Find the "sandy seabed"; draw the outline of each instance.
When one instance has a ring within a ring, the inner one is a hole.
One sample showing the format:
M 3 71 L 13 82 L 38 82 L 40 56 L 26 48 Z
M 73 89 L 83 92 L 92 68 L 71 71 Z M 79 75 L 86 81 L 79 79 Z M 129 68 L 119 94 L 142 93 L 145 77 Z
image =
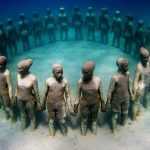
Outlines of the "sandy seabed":
M 110 114 L 104 114 L 99 111 L 98 128 L 97 135 L 92 134 L 89 128 L 86 136 L 80 136 L 79 117 L 67 117 L 68 129 L 68 133 L 66 137 L 63 137 L 58 128 L 56 136 L 52 138 L 48 134 L 48 124 L 46 112 L 42 113 L 38 112 L 37 114 L 38 118 L 38 124 L 36 132 L 31 132 L 29 127 L 23 133 L 20 129 L 20 124 L 19 119 L 15 124 L 11 125 L 10 121 L 6 121 L 4 118 L 4 114 L 2 110 L 0 110 L 0 150 L 59 150 L 63 149 L 68 150 L 135 150 L 150 150 L 150 140 L 149 136 L 150 130 L 150 111 L 143 111 L 141 115 L 136 122 L 132 122 L 129 117 L 126 127 L 118 125 L 118 129 L 117 134 L 112 134 L 110 129 L 109 122 Z M 70 42 L 58 42 L 41 47 L 33 49 L 28 52 L 25 52 L 17 56 L 10 60 L 9 65 L 12 75 L 13 82 L 14 88 L 16 84 L 17 66 L 17 62 L 25 58 L 33 58 L 33 65 L 31 68 L 31 72 L 37 76 L 39 87 L 39 91 L 42 100 L 43 95 L 43 91 L 44 83 L 47 78 L 52 75 L 51 70 L 53 63 L 62 63 L 64 67 L 64 76 L 69 80 L 71 87 L 72 100 L 74 104 L 75 99 L 76 87 L 78 79 L 81 77 L 81 66 L 85 61 L 90 60 L 94 61 L 96 64 L 95 75 L 99 76 L 102 78 L 105 101 L 107 93 L 111 76 L 115 72 L 117 68 L 115 62 L 118 57 L 124 57 L 128 58 L 129 62 L 129 69 L 131 73 L 131 79 L 133 79 L 135 68 L 137 61 L 130 56 L 126 54 L 121 50 L 112 47 L 108 45 L 103 45 L 98 42 L 89 42 L 85 41 L 77 42 L 72 41 Z

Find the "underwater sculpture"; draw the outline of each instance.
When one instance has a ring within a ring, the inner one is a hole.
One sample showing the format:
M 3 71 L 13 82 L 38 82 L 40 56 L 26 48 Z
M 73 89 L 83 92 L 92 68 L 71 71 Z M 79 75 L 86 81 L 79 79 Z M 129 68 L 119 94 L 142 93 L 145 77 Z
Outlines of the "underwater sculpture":
M 11 56 L 16 55 L 18 52 L 17 45 L 17 41 L 19 41 L 19 36 L 15 27 L 13 24 L 13 22 L 12 18 L 7 18 L 7 25 L 6 30 L 7 38 L 7 42 L 8 48 L 10 52 Z
M 115 11 L 115 15 L 113 19 L 112 25 L 111 32 L 113 32 L 113 38 L 112 45 L 115 46 L 116 44 L 117 48 L 120 48 L 120 41 L 123 30 L 122 27 L 122 19 L 120 17 L 120 11 Z
M 21 129 L 23 130 L 26 128 L 27 124 L 27 114 L 28 114 L 31 124 L 31 131 L 35 131 L 36 127 L 36 108 L 39 104 L 40 106 L 40 99 L 38 89 L 38 84 L 37 79 L 34 75 L 29 72 L 29 70 L 32 64 L 32 60 L 30 59 L 26 59 L 21 61 L 18 63 L 18 69 L 17 84 L 15 96 L 15 98 L 19 108 L 21 116 Z
M 128 113 L 129 101 L 130 99 L 133 100 L 132 87 L 131 89 L 130 78 L 130 74 L 128 71 L 128 63 L 127 59 L 122 58 L 118 58 L 116 63 L 118 68 L 118 71 L 112 76 L 108 93 L 107 101 L 106 106 L 107 111 L 111 106 L 111 118 L 112 132 L 115 133 L 116 131 L 117 123 L 117 119 L 120 112 L 121 114 L 121 122 L 123 126 L 126 124 L 127 115 Z
M 66 104 L 68 104 L 69 112 L 70 110 L 71 115 L 74 115 L 74 113 L 71 102 L 71 98 L 69 85 L 68 81 L 64 78 L 63 77 L 63 68 L 61 64 L 54 64 L 52 69 L 53 73 L 54 76 L 47 79 L 45 85 L 45 90 L 42 106 L 43 111 L 46 107 L 47 106 L 49 121 L 49 132 L 50 136 L 54 136 L 56 132 L 55 129 L 55 119 L 59 122 L 61 129 L 63 135 L 65 136 L 67 133 L 67 126 L 65 118 L 66 118 Z
M 58 15 L 58 24 L 60 31 L 60 40 L 63 41 L 63 36 L 65 33 L 65 40 L 68 40 L 68 27 L 69 23 L 67 14 L 65 13 L 65 9 L 62 7 L 60 7 L 59 11 L 60 9 L 60 13 Z
M 77 6 L 74 7 L 74 12 L 72 16 L 72 27 L 74 28 L 75 34 L 75 40 L 82 40 L 83 39 L 82 34 L 83 20 L 82 16 L 80 12 L 80 8 Z
M 45 20 L 45 30 L 48 34 L 49 41 L 51 44 L 52 41 L 56 41 L 56 34 L 55 36 L 56 28 L 56 22 L 54 16 L 52 14 L 51 10 L 48 8 L 46 11 L 47 15 L 46 13 Z
M 39 46 L 43 45 L 42 44 L 42 39 L 43 27 L 41 19 L 39 18 L 39 14 L 37 12 L 33 12 L 33 16 L 31 24 L 31 33 L 33 34 L 34 44 L 36 47 Z
M 145 33 L 144 24 L 143 20 L 139 20 L 135 31 L 135 38 L 134 36 L 135 44 L 135 49 L 134 56 L 136 56 L 136 58 L 139 53 L 139 49 L 144 46 L 145 42 Z
M 148 27 L 147 25 L 147 30 L 145 40 L 145 46 L 149 48 L 150 46 L 150 24 Z
M 3 24 L 4 23 L 0 22 L 0 51 L 1 55 L 7 57 L 7 36 L 5 31 L 3 27 Z
M 83 77 L 78 81 L 77 96 L 77 101 L 75 105 L 74 106 L 74 112 L 77 113 L 78 105 L 80 105 L 81 125 L 81 135 L 86 135 L 87 129 L 87 124 L 89 113 L 91 117 L 91 130 L 93 134 L 96 134 L 97 132 L 97 121 L 98 113 L 100 106 L 102 111 L 105 111 L 105 105 L 103 97 L 102 84 L 102 82 L 100 78 L 96 76 L 93 75 L 93 70 L 94 72 L 95 65 L 93 62 L 89 61 L 84 64 L 83 63 L 82 69 Z
M 26 19 L 24 14 L 20 14 L 20 20 L 18 24 L 19 31 L 19 35 L 22 42 L 24 52 L 25 51 L 26 51 L 30 49 L 30 44 L 29 39 L 30 31 L 28 21 Z
M 101 33 L 100 34 L 100 39 L 101 43 L 106 44 L 108 44 L 109 36 L 109 27 L 110 29 L 109 23 L 109 19 L 108 12 L 107 8 L 101 8 L 101 13 L 102 13 L 99 18 L 99 20 L 98 29 L 99 29 Z
M 6 119 L 7 121 L 10 117 L 12 124 L 15 120 L 14 114 L 12 106 L 14 105 L 13 92 L 12 82 L 11 75 L 9 69 L 6 68 L 7 60 L 5 56 L 0 56 L 0 104 L 4 111 Z
M 126 17 L 127 17 L 127 21 L 125 22 L 123 34 L 124 42 L 124 51 L 130 54 L 132 54 L 132 50 L 134 49 L 132 49 L 134 38 L 134 26 L 133 22 L 134 18 L 132 14 L 127 14 Z
M 142 47 L 141 49 L 140 47 L 140 60 L 141 60 L 137 65 L 135 73 L 134 81 L 133 92 L 134 90 L 135 100 L 132 105 L 132 120 L 136 120 L 136 116 L 140 115 L 142 107 L 142 105 L 146 108 L 148 108 L 148 105 L 150 96 L 150 92 L 149 88 L 150 84 L 150 68 L 149 55 L 149 51 L 146 49 Z
M 94 11 L 93 13 L 93 9 L 90 5 L 88 8 L 88 10 L 86 14 L 85 23 L 85 27 L 87 27 L 87 40 L 89 41 L 92 36 L 92 41 L 95 41 L 95 32 L 97 24 L 96 23 L 96 17 Z

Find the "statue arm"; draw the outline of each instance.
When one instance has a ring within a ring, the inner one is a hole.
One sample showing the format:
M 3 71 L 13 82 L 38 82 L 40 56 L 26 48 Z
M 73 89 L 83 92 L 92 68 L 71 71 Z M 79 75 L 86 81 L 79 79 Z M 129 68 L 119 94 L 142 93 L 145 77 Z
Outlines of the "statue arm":
M 112 97 L 113 91 L 114 93 L 116 82 L 116 80 L 113 76 L 110 83 L 108 94 L 107 97 L 107 101 L 106 106 L 109 107 Z
M 13 95 L 13 89 L 12 85 L 11 74 L 9 70 L 8 69 L 7 77 L 7 81 L 9 92 L 9 96 L 12 101 Z
M 38 88 L 38 82 L 36 78 L 33 83 L 33 90 L 37 101 L 40 101 L 39 93 Z
M 66 82 L 65 91 L 65 96 L 66 100 L 70 113 L 74 113 L 71 101 L 71 96 L 69 84 L 70 83 Z
M 139 66 L 137 66 L 135 73 L 134 79 L 133 88 L 134 94 L 135 94 L 138 87 L 138 83 L 140 76 L 141 72 Z
M 102 85 L 102 81 L 100 80 L 98 91 L 98 94 L 100 99 L 98 99 L 102 102 L 104 102 L 103 92 L 102 88 L 103 90 Z
M 45 83 L 44 96 L 42 103 L 42 108 L 45 108 L 47 97 L 49 89 L 48 85 L 46 84 L 48 83 Z

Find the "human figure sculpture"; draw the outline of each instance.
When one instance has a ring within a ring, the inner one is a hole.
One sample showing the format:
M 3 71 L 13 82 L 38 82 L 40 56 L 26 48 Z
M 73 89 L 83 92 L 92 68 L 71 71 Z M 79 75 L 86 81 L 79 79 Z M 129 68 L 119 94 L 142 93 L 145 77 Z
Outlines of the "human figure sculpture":
M 30 30 L 28 22 L 26 19 L 24 14 L 20 14 L 20 20 L 18 25 L 20 38 L 22 42 L 24 52 L 25 51 L 26 51 L 30 49 L 30 44 L 29 40 Z
M 65 33 L 65 40 L 68 40 L 68 27 L 69 23 L 67 14 L 65 13 L 65 9 L 62 7 L 60 7 L 59 11 L 60 9 L 60 13 L 58 15 L 58 23 L 60 31 L 60 40 L 62 41 L 64 39 L 63 36 Z
M 136 120 L 136 116 L 140 115 L 142 107 L 143 105 L 146 108 L 148 108 L 148 103 L 150 95 L 149 87 L 150 85 L 150 72 L 149 55 L 149 51 L 146 49 L 142 47 L 141 49 L 140 47 L 140 60 L 141 60 L 137 65 L 134 78 L 133 91 L 134 91 L 135 99 L 134 103 L 132 105 L 132 120 Z
M 13 89 L 12 84 L 11 74 L 9 70 L 9 69 L 6 68 L 7 60 L 5 56 L 0 56 L 0 98 L 1 104 L 3 108 L 5 115 L 7 121 L 10 117 L 12 124 L 15 120 L 15 118 L 13 110 L 12 105 L 14 105 L 13 93 Z
M 147 27 L 147 28 L 145 40 L 145 48 L 146 46 L 149 50 L 150 46 L 150 25 L 148 26 Z
M 108 93 L 107 101 L 106 106 L 107 111 L 111 106 L 111 118 L 112 132 L 114 133 L 116 132 L 117 124 L 117 119 L 120 112 L 121 114 L 121 123 L 123 126 L 127 123 L 126 122 L 128 111 L 129 103 L 129 99 L 133 100 L 132 87 L 131 89 L 130 78 L 130 74 L 128 70 L 128 63 L 127 59 L 122 58 L 118 58 L 116 63 L 118 68 L 118 71 L 112 76 Z
M 43 27 L 41 19 L 39 18 L 39 14 L 37 12 L 33 12 L 33 16 L 31 24 L 31 33 L 32 31 L 34 42 L 34 44 L 37 48 L 37 46 L 41 46 L 42 44 L 42 39 Z
M 145 42 L 145 33 L 143 20 L 139 20 L 139 21 L 136 28 L 135 33 L 135 39 L 134 37 L 135 41 L 135 51 L 134 56 L 138 57 L 137 56 L 140 48 L 144 46 Z
M 83 77 L 78 81 L 77 96 L 77 102 L 74 108 L 74 112 L 77 112 L 77 106 L 80 105 L 81 125 L 81 135 L 84 135 L 85 137 L 87 130 L 87 126 L 88 116 L 90 115 L 91 118 L 90 118 L 92 122 L 91 123 L 91 130 L 93 134 L 96 134 L 97 132 L 97 123 L 98 113 L 100 106 L 102 111 L 105 111 L 105 105 L 103 97 L 102 84 L 102 82 L 100 78 L 96 76 L 93 75 L 93 70 L 94 72 L 95 65 L 93 62 L 89 61 L 82 65 L 82 71 Z
M 0 24 L 0 51 L 1 55 L 5 56 L 6 58 L 7 56 L 7 36 L 5 31 L 3 27 L 3 23 L 1 21 Z
M 13 24 L 13 19 L 12 18 L 8 18 L 7 21 L 6 34 L 7 32 L 7 44 L 10 51 L 11 56 L 16 55 L 18 53 L 17 42 L 19 40 L 19 36 L 15 27 Z
M 115 46 L 116 44 L 117 48 L 120 48 L 120 41 L 123 30 L 122 27 L 122 20 L 120 16 L 120 11 L 116 10 L 118 11 L 115 11 L 115 15 L 113 19 L 112 26 L 111 32 L 112 31 L 113 32 L 113 36 L 112 45 Z
M 68 104 L 68 107 L 71 114 L 73 115 L 74 113 L 71 102 L 71 98 L 69 85 L 68 81 L 64 78 L 63 77 L 63 68 L 61 64 L 54 64 L 52 69 L 53 73 L 54 76 L 47 79 L 45 85 L 45 89 L 44 96 L 42 104 L 42 109 L 43 109 L 47 106 L 48 113 L 49 119 L 49 132 L 50 136 L 54 136 L 56 132 L 55 127 L 55 119 L 59 122 L 61 129 L 63 135 L 65 136 L 67 133 L 67 127 L 65 119 L 66 117 L 66 104 Z
M 108 12 L 107 8 L 101 8 L 101 13 L 102 13 L 99 18 L 98 30 L 99 29 L 101 33 L 100 35 L 100 39 L 101 43 L 106 44 L 108 44 L 109 34 L 109 27 L 110 29 L 109 23 L 109 19 Z
M 134 18 L 132 14 L 127 14 L 126 18 L 127 16 L 127 21 L 125 22 L 123 34 L 124 42 L 124 51 L 130 54 L 132 54 L 132 49 L 134 38 L 134 26 L 133 22 Z
M 49 41 L 51 44 L 52 40 L 54 43 L 56 40 L 56 34 L 55 36 L 56 32 L 55 34 L 56 30 L 56 22 L 54 16 L 53 17 L 52 13 L 50 9 L 47 9 L 46 12 L 47 13 L 45 17 L 45 30 L 48 34 Z
M 95 41 L 95 32 L 97 24 L 96 23 L 96 19 L 94 11 L 93 13 L 93 9 L 90 5 L 88 8 L 87 14 L 86 12 L 85 25 L 87 28 L 87 40 L 89 41 L 91 37 L 92 41 Z
M 27 59 L 20 61 L 18 64 L 18 68 L 17 85 L 15 97 L 20 111 L 21 117 L 21 129 L 24 131 L 27 125 L 27 114 L 28 114 L 31 124 L 31 131 L 35 131 L 36 127 L 36 108 L 39 103 L 40 105 L 40 99 L 38 89 L 38 84 L 37 79 L 34 75 L 29 72 L 29 70 L 32 64 L 32 60 L 31 59 Z
M 72 27 L 74 28 L 75 34 L 75 40 L 82 40 L 82 34 L 83 20 L 82 16 L 80 12 L 80 8 L 77 6 L 75 7 L 74 8 L 74 14 L 72 16 Z

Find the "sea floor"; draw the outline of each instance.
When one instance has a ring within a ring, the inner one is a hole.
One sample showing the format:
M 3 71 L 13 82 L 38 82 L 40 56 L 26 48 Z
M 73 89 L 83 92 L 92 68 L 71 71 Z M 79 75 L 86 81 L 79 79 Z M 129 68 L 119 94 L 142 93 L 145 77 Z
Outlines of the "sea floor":
M 106 114 L 99 112 L 98 127 L 97 135 L 93 135 L 90 131 L 90 127 L 86 136 L 80 136 L 80 130 L 79 117 L 70 117 L 69 113 L 67 118 L 68 128 L 68 133 L 66 137 L 63 137 L 58 126 L 56 136 L 52 138 L 48 134 L 48 121 L 46 112 L 38 112 L 37 115 L 38 120 L 38 124 L 37 128 L 35 132 L 31 132 L 29 127 L 23 132 L 21 131 L 19 117 L 16 123 L 12 125 L 10 122 L 5 120 L 3 111 L 0 109 L 0 150 L 59 150 L 63 149 L 68 150 L 135 150 L 149 150 L 150 144 L 150 140 L 149 136 L 150 130 L 150 112 L 144 110 L 139 118 L 134 122 L 128 119 L 126 127 L 118 126 L 118 130 L 116 134 L 112 134 L 110 128 L 109 122 L 110 118 L 110 114 L 108 113 Z M 83 63 L 88 60 L 93 60 L 96 64 L 96 66 L 94 74 L 98 76 L 102 79 L 105 102 L 106 101 L 107 93 L 111 77 L 113 73 L 117 70 L 116 63 L 116 59 L 119 57 L 126 57 L 129 61 L 129 69 L 131 73 L 131 79 L 133 79 L 135 69 L 137 61 L 132 57 L 120 50 L 109 45 L 103 45 L 98 42 L 78 41 L 62 42 L 58 41 L 58 42 L 46 45 L 46 46 L 35 48 L 27 52 L 24 52 L 10 60 L 8 65 L 11 71 L 13 81 L 14 89 L 16 85 L 17 67 L 17 63 L 21 60 L 27 58 L 33 59 L 33 64 L 31 67 L 31 72 L 38 78 L 39 91 L 41 99 L 42 100 L 44 89 L 44 85 L 45 81 L 48 77 L 52 75 L 51 70 L 53 63 L 62 63 L 64 67 L 64 77 L 68 79 L 70 84 L 72 97 L 72 103 L 76 102 L 75 101 L 76 87 L 78 81 L 82 74 L 81 69 Z

